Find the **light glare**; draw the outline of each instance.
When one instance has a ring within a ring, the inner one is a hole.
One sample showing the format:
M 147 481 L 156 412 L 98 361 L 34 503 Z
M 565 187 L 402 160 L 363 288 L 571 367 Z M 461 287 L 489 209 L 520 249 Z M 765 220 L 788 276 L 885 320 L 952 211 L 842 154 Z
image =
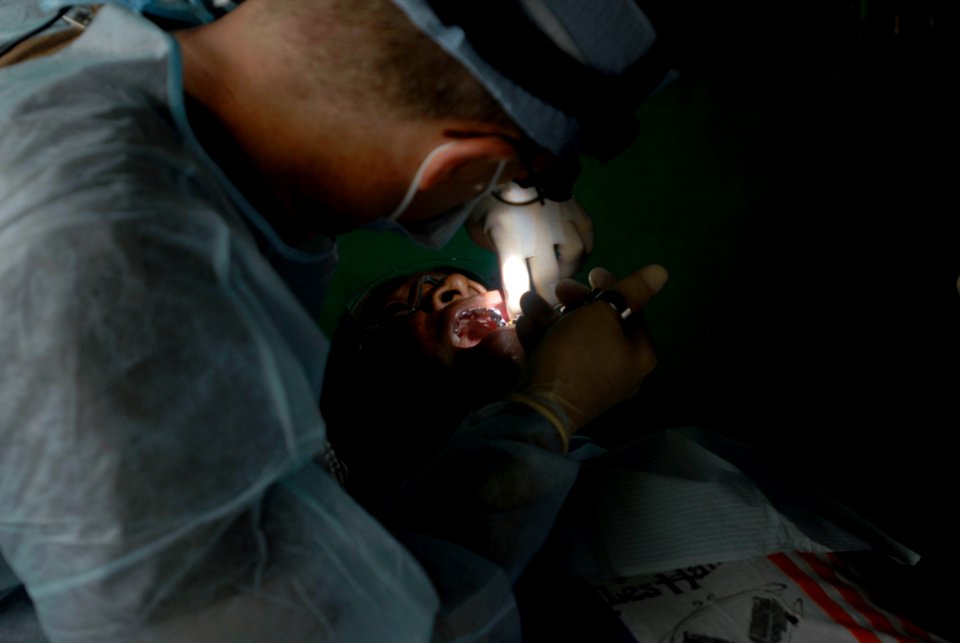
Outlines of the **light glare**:
M 520 315 L 520 299 L 523 294 L 530 290 L 530 279 L 526 263 L 523 258 L 515 254 L 510 254 L 503 259 L 501 265 L 501 274 L 507 311 L 511 320 Z

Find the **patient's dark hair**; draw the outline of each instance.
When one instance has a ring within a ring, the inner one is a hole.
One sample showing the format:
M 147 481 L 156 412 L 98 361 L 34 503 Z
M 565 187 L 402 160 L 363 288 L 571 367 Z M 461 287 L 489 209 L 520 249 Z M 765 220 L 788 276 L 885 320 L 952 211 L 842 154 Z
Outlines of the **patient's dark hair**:
M 460 384 L 442 365 L 426 360 L 415 342 L 409 341 L 401 325 L 386 325 L 373 332 L 364 332 L 355 316 L 347 310 L 340 317 L 331 341 L 321 400 L 321 411 L 326 422 L 329 440 L 347 468 L 347 490 L 371 511 L 412 472 L 419 471 L 431 461 L 467 413 L 483 403 L 471 395 L 470 387 Z M 382 283 L 378 290 L 385 292 L 395 288 L 395 281 Z
M 489 288 L 494 287 L 498 276 L 481 277 L 489 268 L 476 262 L 453 259 L 443 263 L 431 261 L 405 267 L 403 274 L 383 279 L 367 289 L 341 315 L 331 341 L 321 399 L 321 412 L 325 418 L 330 442 L 348 468 L 347 489 L 374 512 L 376 503 L 404 480 L 409 473 L 419 471 L 432 461 L 466 414 L 500 398 L 513 387 L 509 375 L 517 365 L 511 360 L 508 372 L 501 363 L 492 363 L 486 353 L 471 353 L 454 368 L 424 350 L 408 324 L 391 317 L 384 321 L 384 304 L 404 284 L 417 274 L 461 274 Z

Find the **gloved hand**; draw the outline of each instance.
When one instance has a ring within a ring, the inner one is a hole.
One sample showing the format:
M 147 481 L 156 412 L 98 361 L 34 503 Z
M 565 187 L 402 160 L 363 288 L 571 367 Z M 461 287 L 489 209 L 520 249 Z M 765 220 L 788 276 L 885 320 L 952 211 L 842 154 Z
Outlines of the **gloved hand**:
M 606 270 L 596 269 L 590 273 L 591 286 L 607 292 L 566 314 L 559 314 L 541 298 L 531 294 L 523 298 L 524 315 L 518 322 L 518 333 L 525 345 L 532 345 L 530 337 L 539 337 L 539 341 L 530 353 L 527 365 L 516 391 L 515 400 L 527 403 L 548 417 L 566 438 L 611 407 L 635 394 L 644 379 L 656 365 L 656 358 L 641 311 L 666 282 L 668 273 L 662 266 L 650 265 L 619 281 Z M 584 300 L 587 288 L 564 281 L 558 291 L 566 306 Z
M 564 202 L 547 201 L 543 204 L 536 200 L 536 191 L 512 184 L 498 196 L 491 195 L 474 208 L 466 224 L 467 231 L 478 245 L 498 254 L 508 310 L 512 317 L 519 313 L 519 297 L 531 287 L 552 305 L 558 303 L 554 293 L 557 282 L 576 273 L 593 248 L 593 222 L 574 198 Z M 520 280 L 510 274 L 511 265 L 520 271 Z M 529 280 L 522 269 L 529 266 Z

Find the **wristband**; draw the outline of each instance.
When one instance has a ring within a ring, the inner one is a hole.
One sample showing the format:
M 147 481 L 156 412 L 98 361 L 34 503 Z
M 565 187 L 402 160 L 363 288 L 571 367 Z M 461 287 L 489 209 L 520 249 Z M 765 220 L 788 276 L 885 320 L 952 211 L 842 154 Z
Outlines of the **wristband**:
M 508 400 L 522 404 L 532 409 L 547 419 L 557 431 L 561 440 L 564 454 L 568 453 L 570 436 L 572 432 L 571 422 L 564 412 L 558 408 L 555 402 L 542 397 L 519 393 L 512 393 L 507 396 Z

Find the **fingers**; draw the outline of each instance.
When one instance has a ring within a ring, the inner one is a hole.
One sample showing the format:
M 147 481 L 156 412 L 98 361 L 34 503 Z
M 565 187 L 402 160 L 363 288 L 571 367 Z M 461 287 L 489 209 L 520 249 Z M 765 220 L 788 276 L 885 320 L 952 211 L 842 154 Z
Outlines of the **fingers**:
M 516 323 L 516 329 L 517 337 L 526 355 L 532 354 L 538 344 L 545 329 L 539 327 L 534 319 L 527 316 L 521 316 Z
M 616 284 L 617 280 L 616 276 L 608 270 L 602 267 L 592 269 L 588 276 L 588 281 L 591 287 L 603 289 L 611 288 Z
M 615 284 L 612 289 L 622 294 L 628 306 L 634 311 L 644 308 L 655 295 L 661 290 L 668 280 L 668 273 L 664 267 L 656 264 L 652 264 L 641 269 Z
M 553 320 L 556 314 L 553 305 L 536 293 L 532 292 L 527 292 L 520 299 L 521 308 L 524 315 L 539 319 L 548 319 Z
M 651 264 L 618 281 L 613 273 L 602 267 L 595 268 L 588 274 L 588 280 L 592 288 L 608 292 L 595 298 L 618 304 L 619 309 L 625 306 L 635 311 L 645 307 L 653 297 L 661 290 L 668 280 L 668 274 L 665 268 L 657 264 Z
M 663 266 L 651 264 L 632 274 L 623 280 L 618 281 L 613 273 L 602 267 L 594 268 L 587 277 L 592 290 L 588 291 L 585 287 L 572 280 L 563 280 L 557 284 L 557 295 L 564 308 L 564 312 L 571 312 L 583 304 L 598 301 L 606 302 L 625 320 L 632 312 L 644 308 L 652 297 L 663 288 L 669 275 Z
M 668 279 L 667 271 L 660 265 L 650 265 L 632 274 L 623 280 L 617 281 L 614 275 L 603 267 L 592 270 L 588 278 L 593 288 L 588 294 L 571 305 L 565 305 L 560 314 L 566 314 L 585 304 L 606 303 L 606 307 L 600 306 L 601 310 L 605 309 L 617 315 L 620 327 L 628 336 L 639 337 L 645 333 L 646 326 L 642 310 L 663 287 Z
M 485 217 L 491 206 L 491 202 L 492 197 L 487 197 L 472 209 L 470 214 L 464 224 L 464 226 L 469 236 L 474 243 L 483 249 L 494 252 L 497 250 L 493 239 L 486 229 L 485 223 Z
M 583 245 L 583 255 L 585 257 L 591 253 L 594 247 L 594 229 L 592 220 L 576 199 L 574 198 L 558 204 L 561 213 L 561 217 L 572 224 L 575 229 L 575 235 Z
M 579 231 L 571 220 L 562 220 L 560 224 L 561 236 L 557 243 L 555 252 L 560 276 L 562 278 L 572 277 L 580 268 L 586 259 L 589 252 Z
M 590 289 L 585 285 L 572 279 L 561 279 L 556 286 L 555 293 L 558 300 L 564 307 L 575 306 L 584 300 L 589 293 Z
M 483 230 L 481 226 L 477 226 L 467 223 L 465 225 L 468 235 L 473 242 L 479 247 L 490 252 L 496 252 L 496 248 L 494 243 L 490 236 Z
M 524 332 L 537 338 L 536 350 L 528 350 L 528 363 L 519 390 L 550 399 L 568 416 L 572 430 L 577 430 L 609 408 L 633 395 L 656 364 L 656 353 L 644 323 L 642 308 L 664 287 L 668 274 L 661 265 L 650 265 L 619 281 L 607 270 L 599 269 L 591 272 L 590 281 L 595 288 L 587 294 L 586 287 L 564 280 L 557 285 L 560 299 L 577 298 L 586 303 L 559 317 L 544 300 L 531 293 L 522 302 L 527 315 L 518 321 L 518 336 L 523 322 Z M 625 321 L 620 313 L 627 306 L 633 311 Z
M 548 254 L 541 253 L 530 257 L 527 262 L 530 274 L 530 278 L 536 292 L 553 305 L 558 304 L 555 289 L 560 276 L 559 266 L 551 246 Z
M 520 298 L 520 305 L 524 314 L 517 320 L 516 326 L 517 336 L 527 354 L 533 351 L 546 331 L 557 320 L 558 315 L 553 306 L 534 292 L 527 292 Z

